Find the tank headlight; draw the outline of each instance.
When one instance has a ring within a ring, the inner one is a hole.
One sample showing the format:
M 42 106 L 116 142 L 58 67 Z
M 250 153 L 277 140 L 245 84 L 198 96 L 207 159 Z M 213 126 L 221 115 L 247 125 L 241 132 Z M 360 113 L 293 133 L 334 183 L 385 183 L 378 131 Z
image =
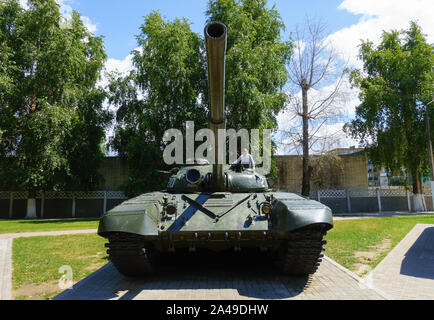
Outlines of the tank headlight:
M 270 204 L 266 203 L 263 204 L 261 209 L 263 214 L 267 215 L 271 214 L 272 210 L 272 208 Z
M 186 180 L 191 184 L 197 184 L 201 181 L 202 177 L 202 176 L 199 170 L 195 169 L 189 169 L 186 173 Z

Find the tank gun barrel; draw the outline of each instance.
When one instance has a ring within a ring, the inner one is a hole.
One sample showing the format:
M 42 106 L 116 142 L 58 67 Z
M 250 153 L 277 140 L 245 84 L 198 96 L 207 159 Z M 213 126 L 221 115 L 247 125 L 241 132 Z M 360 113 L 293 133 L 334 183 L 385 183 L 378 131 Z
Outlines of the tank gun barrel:
M 225 90 L 225 59 L 227 40 L 227 29 L 225 25 L 219 22 L 211 22 L 206 25 L 204 32 L 205 34 L 205 43 L 207 55 L 208 77 L 210 103 L 209 124 L 210 129 L 214 132 L 215 142 L 215 157 L 213 167 L 213 180 L 215 185 L 216 191 L 224 191 L 225 187 L 225 183 L 223 175 L 223 156 L 219 154 L 224 150 L 220 150 L 219 145 L 220 144 L 218 130 L 225 128 L 224 102 Z

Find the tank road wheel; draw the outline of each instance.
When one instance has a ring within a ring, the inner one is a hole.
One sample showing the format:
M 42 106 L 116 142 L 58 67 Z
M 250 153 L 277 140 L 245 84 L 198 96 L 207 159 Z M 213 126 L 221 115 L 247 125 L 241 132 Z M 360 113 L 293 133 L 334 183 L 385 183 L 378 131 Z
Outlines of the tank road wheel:
M 323 238 L 327 231 L 323 228 L 318 226 L 316 227 L 310 227 L 297 230 L 291 233 L 291 237 L 283 245 L 280 251 L 279 264 L 284 273 L 291 275 L 304 276 L 315 273 L 322 259 L 324 250 L 323 246 L 326 242 Z
M 109 243 L 104 244 L 108 248 L 107 252 L 110 260 L 119 272 L 125 275 L 134 277 L 147 275 L 153 272 L 153 264 L 155 264 L 155 255 L 151 248 L 146 248 L 143 239 L 143 237 L 138 235 L 118 232 L 120 233 L 111 233 L 108 237 Z

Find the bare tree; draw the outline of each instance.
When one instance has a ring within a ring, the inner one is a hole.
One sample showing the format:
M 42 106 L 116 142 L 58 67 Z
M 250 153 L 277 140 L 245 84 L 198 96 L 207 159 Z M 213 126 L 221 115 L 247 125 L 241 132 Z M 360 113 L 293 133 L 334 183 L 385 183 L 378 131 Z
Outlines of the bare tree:
M 332 189 L 337 188 L 341 185 L 342 181 L 343 171 L 343 163 L 342 158 L 338 155 L 329 153 L 324 155 L 318 156 L 314 156 L 310 159 L 313 169 L 312 173 L 311 178 L 312 185 L 316 186 L 319 189 Z
M 323 153 L 343 136 L 342 128 L 336 128 L 332 125 L 344 114 L 345 94 L 343 88 L 345 77 L 345 64 L 327 37 L 326 26 L 321 20 L 307 18 L 303 26 L 297 25 L 293 34 L 295 45 L 294 54 L 288 66 L 292 99 L 285 111 L 289 116 L 286 121 L 287 126 L 284 130 L 281 143 L 302 153 L 303 161 L 302 195 L 309 196 L 310 192 L 310 180 L 313 168 L 309 160 L 310 150 L 315 149 L 317 155 Z

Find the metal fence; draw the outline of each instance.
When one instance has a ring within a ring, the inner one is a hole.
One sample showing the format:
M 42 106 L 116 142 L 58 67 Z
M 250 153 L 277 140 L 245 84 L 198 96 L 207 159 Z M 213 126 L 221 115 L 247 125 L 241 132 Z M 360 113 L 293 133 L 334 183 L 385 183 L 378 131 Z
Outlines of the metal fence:
M 336 190 L 316 190 L 311 193 L 310 198 L 318 201 L 330 207 L 334 213 L 367 213 L 395 211 L 405 211 L 412 212 L 413 198 L 413 193 L 407 189 L 401 188 L 378 188 L 376 189 L 358 189 Z M 431 190 L 425 188 L 423 200 L 428 211 L 433 211 Z M 298 193 L 297 191 L 279 190 Z
M 81 218 L 98 217 L 115 206 L 128 199 L 121 191 L 78 191 L 72 192 L 62 191 L 60 192 L 38 192 L 36 195 L 36 213 L 38 218 Z M 0 191 L 0 218 L 19 219 L 26 217 L 27 207 L 27 200 L 29 196 L 28 192 L 22 191 Z
M 413 195 L 411 191 L 401 188 L 379 189 L 317 190 L 312 192 L 310 198 L 318 201 L 330 207 L 335 214 L 344 213 L 372 213 L 392 211 L 412 211 Z M 48 219 L 57 218 L 84 218 L 99 217 L 104 213 L 127 199 L 121 191 L 87 191 L 63 192 L 40 192 L 36 194 L 36 214 L 38 218 Z M 0 219 L 21 219 L 26 217 L 28 192 L 20 191 L 0 191 Z M 424 200 L 428 211 L 433 211 L 430 189 L 424 189 Z M 278 190 L 296 193 L 298 191 Z

